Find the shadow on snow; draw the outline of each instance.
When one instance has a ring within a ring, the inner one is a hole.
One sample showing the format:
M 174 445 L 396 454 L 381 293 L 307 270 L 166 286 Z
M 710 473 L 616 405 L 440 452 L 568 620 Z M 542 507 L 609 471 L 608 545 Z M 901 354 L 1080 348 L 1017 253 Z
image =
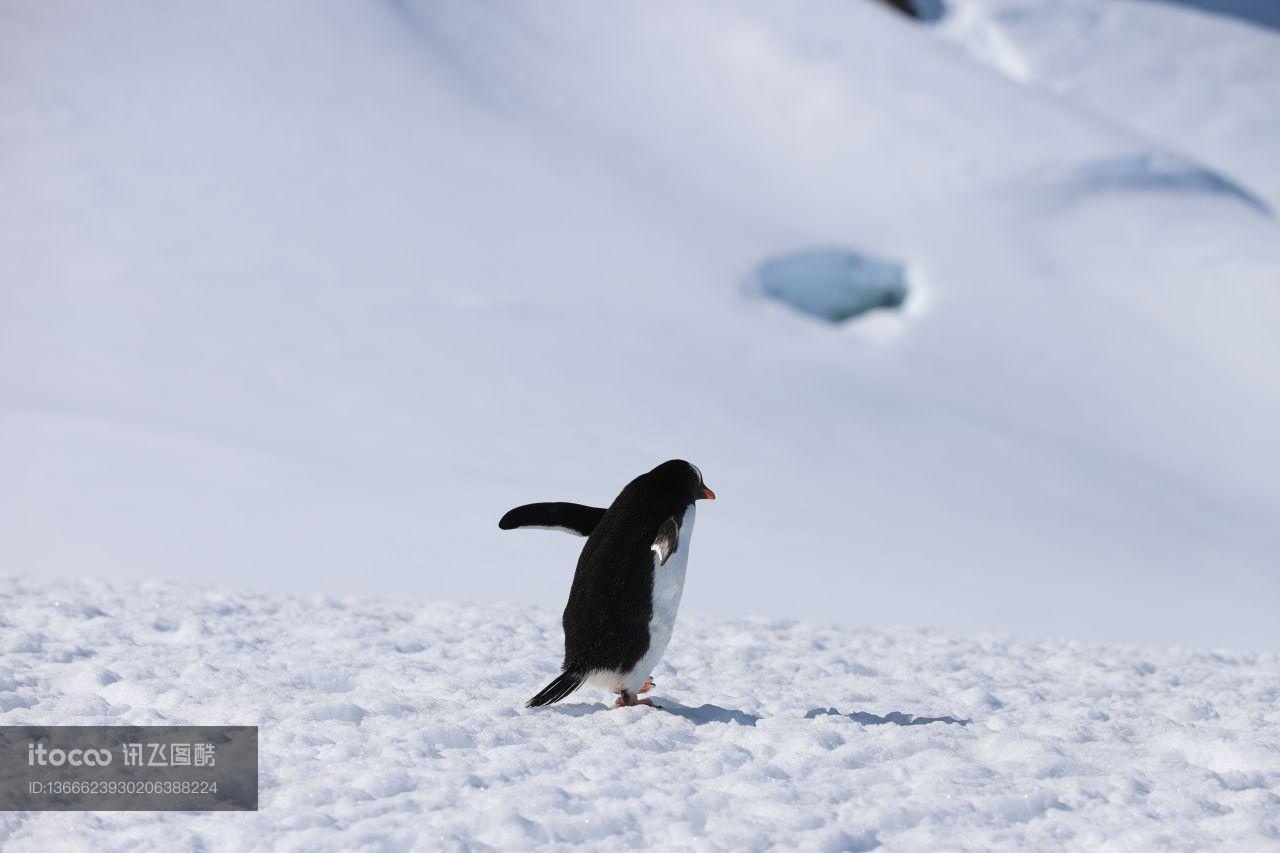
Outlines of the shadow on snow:
M 845 714 L 833 708 L 813 709 L 804 714 L 806 719 L 813 719 L 820 716 L 827 715 L 843 716 L 863 725 L 877 725 L 892 724 L 902 726 L 913 726 L 937 723 L 955 724 L 962 726 L 968 725 L 971 721 L 967 719 L 958 719 L 951 716 L 933 717 L 918 716 L 899 712 L 891 712 L 883 716 L 865 712 L 857 711 Z
M 754 727 L 761 717 L 738 710 L 728 709 L 711 704 L 704 704 L 697 708 L 692 708 L 668 699 L 663 699 L 658 707 L 668 712 L 689 720 L 696 725 L 703 725 L 709 723 L 734 723 L 744 726 Z
M 744 726 L 754 727 L 761 718 L 759 716 L 710 704 L 705 704 L 696 708 L 685 706 L 673 700 L 664 698 L 659 700 L 654 700 L 654 710 L 661 710 L 688 720 L 696 725 L 715 723 L 727 724 L 734 723 Z M 551 706 L 548 710 L 567 716 L 580 717 L 606 710 L 613 710 L 610 706 L 599 703 L 568 703 Z
M 696 725 L 715 723 L 754 727 L 762 718 L 758 715 L 706 703 L 696 708 L 683 705 L 673 700 L 664 698 L 656 701 L 654 708 L 688 720 Z M 899 712 L 890 712 L 883 716 L 861 711 L 842 713 L 834 707 L 812 709 L 805 714 L 805 719 L 813 719 L 824 715 L 843 716 L 863 725 L 882 725 L 915 726 L 939 723 L 965 726 L 972 721 L 949 716 L 933 717 L 912 715 Z M 567 716 L 580 717 L 606 710 L 611 710 L 610 706 L 599 703 L 568 703 L 553 706 L 547 710 Z

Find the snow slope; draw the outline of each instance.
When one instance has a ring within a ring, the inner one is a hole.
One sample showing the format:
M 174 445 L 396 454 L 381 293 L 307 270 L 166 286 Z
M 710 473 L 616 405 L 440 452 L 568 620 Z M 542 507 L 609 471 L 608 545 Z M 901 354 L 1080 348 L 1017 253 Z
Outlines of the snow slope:
M 961 43 L 971 54 L 1012 76 L 1117 125 L 1201 161 L 1246 186 L 1274 210 L 1280 206 L 1280 103 L 1273 93 L 1280 87 L 1280 4 L 1265 2 L 1228 3 L 1221 0 L 1180 5 L 1174 0 L 1144 0 L 1140 2 L 1098 2 L 1094 0 L 952 0 L 950 16 L 940 30 Z M 1232 4 L 1242 7 L 1240 17 L 1230 17 Z
M 1186 145 L 1140 132 L 995 72 L 931 31 L 873 3 L 557 3 L 504 7 L 466 2 L 184 3 L 0 3 L 0 533 L 6 570 L 68 576 L 188 578 L 279 592 L 374 593 L 561 606 L 576 552 L 574 540 L 497 533 L 495 521 L 511 505 L 544 498 L 606 503 L 629 478 L 674 455 L 697 462 L 720 498 L 702 517 L 684 605 L 688 614 L 787 616 L 862 625 L 906 624 L 1112 640 L 1275 648 L 1280 546 L 1280 242 L 1275 218 L 1202 180 L 1151 193 L 1122 175 L 1099 191 L 1097 176 Z M 834 328 L 742 294 L 741 281 L 764 258 L 814 245 L 847 246 L 909 263 L 913 292 L 902 314 Z M 1233 84 L 1263 99 L 1280 53 L 1222 51 Z M 1176 84 L 1208 98 L 1224 81 L 1191 77 Z M 1275 150 L 1239 127 L 1239 152 Z M 1153 15 L 1189 13 L 1147 2 Z
M 374 599 L 229 594 L 187 584 L 0 581 L 4 655 L 0 670 L 0 722 L 7 724 L 234 723 L 260 726 L 260 812 L 247 814 L 83 813 L 0 813 L 0 843 L 7 850 L 241 849 L 303 850 L 520 848 L 549 843 L 743 850 L 772 844 L 807 849 L 1268 849 L 1280 845 L 1280 656 L 1019 640 L 913 629 L 853 630 L 785 620 L 687 621 L 679 626 L 654 694 L 665 709 L 606 709 L 595 692 L 534 712 L 519 705 L 555 673 L 561 639 L 556 617 L 545 610 Z M 965 720 L 903 725 L 912 716 Z

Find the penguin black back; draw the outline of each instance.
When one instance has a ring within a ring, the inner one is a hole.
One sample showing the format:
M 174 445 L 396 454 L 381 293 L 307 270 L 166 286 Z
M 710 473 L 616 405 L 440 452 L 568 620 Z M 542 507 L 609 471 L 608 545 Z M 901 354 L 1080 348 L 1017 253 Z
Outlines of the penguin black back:
M 681 518 L 686 508 L 706 492 L 699 470 L 684 460 L 671 460 L 634 479 L 621 491 L 588 538 L 581 553 L 562 622 L 566 638 L 565 668 L 594 669 L 623 669 L 643 656 L 648 647 L 647 626 L 652 614 L 653 553 L 651 548 L 663 523 L 671 517 Z
M 561 674 L 527 703 L 530 707 L 559 701 L 587 681 L 622 694 L 623 704 L 635 704 L 635 693 L 652 687 L 640 669 L 648 670 L 660 659 L 670 637 L 683 585 L 695 500 L 715 498 L 696 467 L 682 460 L 669 460 L 630 482 L 606 510 L 565 503 L 528 504 L 508 512 L 500 523 L 500 528 L 551 527 L 586 536 L 563 617 L 565 652 Z M 655 585 L 656 572 L 663 567 L 661 589 Z M 655 601 L 662 604 L 655 615 Z

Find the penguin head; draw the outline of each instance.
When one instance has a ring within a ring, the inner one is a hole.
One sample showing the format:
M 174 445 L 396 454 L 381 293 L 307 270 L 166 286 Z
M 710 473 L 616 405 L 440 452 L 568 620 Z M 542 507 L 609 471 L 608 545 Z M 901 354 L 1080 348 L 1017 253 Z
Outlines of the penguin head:
M 703 499 L 715 500 L 715 493 L 705 485 L 701 471 L 694 465 L 683 460 L 676 459 L 662 463 L 650 472 L 649 476 L 663 484 L 665 489 L 669 489 L 688 503 Z

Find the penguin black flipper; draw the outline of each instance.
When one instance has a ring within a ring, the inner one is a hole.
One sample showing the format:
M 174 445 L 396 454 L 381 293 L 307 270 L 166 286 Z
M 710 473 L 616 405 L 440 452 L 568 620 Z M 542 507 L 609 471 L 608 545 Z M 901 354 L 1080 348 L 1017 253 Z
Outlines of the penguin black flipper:
M 679 537 L 679 528 L 674 517 L 669 517 L 660 527 L 656 538 L 651 548 L 657 556 L 659 566 L 664 565 L 669 557 L 678 549 Z
M 585 674 L 569 670 L 562 673 L 525 704 L 529 708 L 551 704 L 559 701 L 579 688 L 585 682 Z
M 529 527 L 536 528 L 555 529 L 585 537 L 591 534 L 605 514 L 605 509 L 564 502 L 545 502 L 525 505 L 512 509 L 503 516 L 499 522 L 500 529 L 505 530 Z

